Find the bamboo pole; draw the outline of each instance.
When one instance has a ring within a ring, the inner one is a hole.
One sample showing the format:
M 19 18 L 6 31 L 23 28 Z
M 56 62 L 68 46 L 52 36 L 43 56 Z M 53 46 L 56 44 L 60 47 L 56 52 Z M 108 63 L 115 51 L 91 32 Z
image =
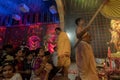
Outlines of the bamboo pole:
M 60 22 L 60 26 L 63 31 L 64 29 L 64 9 L 63 5 L 62 0 L 55 0 L 56 2 L 59 15 Z
M 109 1 L 107 0 L 103 1 L 103 2 L 97 10 L 87 25 L 84 30 L 80 33 L 79 38 L 83 36 L 85 32 L 89 29 L 91 24 L 94 20 L 100 11 L 104 6 L 106 3 L 107 2 Z M 81 40 L 80 38 L 76 43 L 74 47 L 75 49 L 76 47 Z

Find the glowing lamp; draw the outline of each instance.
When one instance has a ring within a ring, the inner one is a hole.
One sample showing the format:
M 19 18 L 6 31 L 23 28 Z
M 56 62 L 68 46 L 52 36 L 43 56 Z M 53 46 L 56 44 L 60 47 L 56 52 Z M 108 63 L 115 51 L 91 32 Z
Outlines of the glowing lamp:
M 15 14 L 11 16 L 13 17 L 12 18 L 18 21 L 22 19 L 21 18 L 19 15 Z
M 54 5 L 52 5 L 49 9 L 49 10 L 52 14 L 56 14 L 57 12 L 57 11 Z
M 23 4 L 20 4 L 19 8 L 22 12 L 27 13 L 25 12 L 29 12 L 29 7 L 26 5 L 22 3 Z

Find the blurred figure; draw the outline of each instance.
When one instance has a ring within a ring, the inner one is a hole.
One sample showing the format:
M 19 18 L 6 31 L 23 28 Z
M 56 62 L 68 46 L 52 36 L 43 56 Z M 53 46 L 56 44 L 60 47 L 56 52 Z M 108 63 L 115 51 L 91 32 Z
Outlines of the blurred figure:
M 61 28 L 57 27 L 55 30 L 56 34 L 58 35 L 56 44 L 57 48 L 58 60 L 58 66 L 61 67 L 62 67 L 62 73 L 64 77 L 68 77 L 68 70 L 71 63 L 70 57 L 71 53 L 71 46 L 70 41 L 66 33 L 61 30 Z
M 3 49 L 1 57 L 2 60 L 14 60 L 14 59 L 13 55 L 14 57 L 13 52 L 13 45 L 7 44 L 3 46 Z
M 24 65 L 23 60 L 24 62 L 23 50 L 22 51 L 20 47 L 19 47 L 14 50 L 16 50 L 15 53 L 15 61 L 14 59 L 15 64 L 15 68 L 16 72 L 20 73 L 22 76 L 22 78 L 24 74 L 22 73 L 24 73 L 23 68 Z
M 25 58 L 23 62 L 24 62 L 23 67 L 23 72 L 24 70 L 23 75 L 23 79 L 26 80 L 30 80 L 31 75 L 32 71 L 32 67 L 31 64 L 32 66 L 33 55 L 31 51 L 27 51 L 26 56 L 25 54 Z
M 80 38 L 80 41 L 76 47 L 76 63 L 78 68 L 78 72 L 79 72 L 78 78 L 82 80 L 98 80 L 98 76 L 96 70 L 97 72 L 96 65 L 93 52 L 92 46 L 90 45 L 91 37 L 87 31 L 88 29 L 88 27 L 83 28 L 85 27 L 83 27 L 85 21 L 83 21 L 85 20 L 81 18 L 77 18 L 75 22 L 77 26 L 76 31 L 76 36 L 79 40 Z M 82 36 L 81 34 L 82 32 Z
M 39 48 L 36 50 L 37 56 L 34 60 L 33 59 L 32 66 L 33 72 L 31 76 L 30 80 L 43 80 L 41 79 L 46 80 L 50 80 L 48 79 L 49 73 L 51 71 L 52 67 L 53 66 L 49 63 L 48 62 L 50 53 L 47 52 L 45 53 L 43 48 Z
M 49 73 L 52 68 L 52 65 L 48 64 L 50 63 L 45 63 L 42 59 L 38 58 L 36 58 L 33 63 L 33 74 L 31 76 L 30 80 L 43 80 L 41 79 L 46 80 L 48 80 Z

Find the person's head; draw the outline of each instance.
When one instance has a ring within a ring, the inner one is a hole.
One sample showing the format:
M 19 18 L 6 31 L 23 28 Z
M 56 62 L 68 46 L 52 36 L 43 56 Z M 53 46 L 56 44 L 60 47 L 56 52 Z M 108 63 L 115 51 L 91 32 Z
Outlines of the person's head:
M 49 56 L 51 53 L 49 51 L 45 51 L 44 54 L 44 56 Z
M 7 45 L 3 45 L 3 50 L 8 50 L 8 51 L 12 49 L 13 49 L 13 45 L 9 44 L 5 44 Z
M 37 56 L 37 53 L 38 55 L 37 49 L 35 50 L 30 50 L 31 55 L 32 53 L 33 58 Z
M 84 19 L 82 18 L 77 18 L 75 21 L 75 23 L 77 26 L 82 25 L 85 23 Z
M 37 48 L 36 51 L 38 57 L 43 57 L 44 55 L 44 48 Z
M 27 52 L 25 56 L 27 60 L 32 61 L 33 57 L 33 55 L 31 51 L 28 52 L 28 54 Z
M 26 53 L 27 55 L 30 51 L 29 48 L 25 47 L 23 48 L 21 48 L 23 57 L 24 59 L 26 57 Z
M 3 51 L 4 49 L 7 53 L 8 54 L 12 55 L 13 49 L 13 45 L 9 44 L 5 44 L 7 45 L 3 45 Z
M 61 31 L 62 31 L 60 27 L 57 27 L 56 29 L 55 27 L 55 31 L 57 35 L 59 35 Z
M 19 47 L 18 46 L 15 50 L 15 59 L 23 61 L 21 60 L 24 60 L 23 51 L 20 47 Z
M 44 54 L 43 60 L 44 62 L 48 62 L 50 58 L 51 53 L 49 51 L 45 51 Z
M 4 63 L 3 61 L 2 68 L 2 73 L 4 78 L 6 78 L 10 79 L 14 74 L 15 70 L 14 65 L 12 61 L 5 61 Z
M 21 48 L 19 47 L 18 46 L 15 50 L 15 55 L 18 57 L 23 55 L 23 52 Z
M 56 50 L 57 52 L 57 47 L 56 46 L 53 48 L 55 52 Z

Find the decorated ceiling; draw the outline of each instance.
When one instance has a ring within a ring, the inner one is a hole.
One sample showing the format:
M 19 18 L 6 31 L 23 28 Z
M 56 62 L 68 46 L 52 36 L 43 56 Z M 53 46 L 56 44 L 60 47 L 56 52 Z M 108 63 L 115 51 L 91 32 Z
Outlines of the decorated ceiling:
M 18 25 L 18 23 L 26 24 L 30 24 L 35 23 L 35 17 L 38 17 L 37 22 L 57 22 L 59 21 L 58 16 L 56 4 L 55 0 L 0 0 L 0 26 L 5 26 Z M 25 19 L 27 19 L 26 23 L 25 20 Z M 31 21 L 32 20 L 34 21 Z

